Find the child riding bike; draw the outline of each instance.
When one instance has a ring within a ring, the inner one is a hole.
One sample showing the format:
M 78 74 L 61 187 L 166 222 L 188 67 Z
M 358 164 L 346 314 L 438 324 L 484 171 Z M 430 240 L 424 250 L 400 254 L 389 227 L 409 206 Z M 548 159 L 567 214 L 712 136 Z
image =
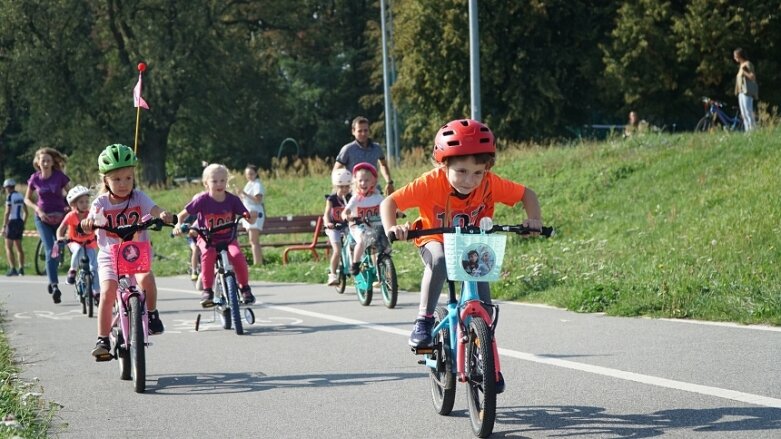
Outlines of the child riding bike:
M 90 268 L 93 273 L 91 291 L 93 295 L 99 294 L 98 272 L 96 255 L 97 251 L 97 245 L 94 232 L 88 233 L 79 233 L 78 227 L 82 220 L 87 218 L 90 206 L 90 190 L 84 186 L 78 185 L 69 190 L 66 200 L 71 208 L 56 231 L 57 241 L 69 241 L 68 246 L 71 252 L 71 260 L 66 282 L 70 285 L 74 285 L 76 281 L 76 275 L 79 262 L 79 249 L 83 247 L 90 262 Z
M 350 225 L 349 232 L 356 243 L 353 251 L 352 264 L 350 269 L 353 276 L 360 272 L 360 261 L 366 247 L 369 233 L 368 227 L 372 226 L 368 222 L 371 217 L 377 217 L 379 213 L 379 206 L 383 199 L 377 188 L 377 171 L 374 166 L 365 162 L 355 165 L 352 172 L 353 180 L 353 196 L 347 203 L 342 213 L 342 219 L 348 221 Z M 367 225 L 359 224 L 366 221 Z
M 541 210 L 535 193 L 529 188 L 498 176 L 490 171 L 495 163 L 496 144 L 494 135 L 487 126 L 475 120 L 466 119 L 451 121 L 440 128 L 436 136 L 433 154 L 435 169 L 425 173 L 409 184 L 393 193 L 383 201 L 380 208 L 383 225 L 389 235 L 392 231 L 400 241 L 406 239 L 410 224 L 397 225 L 396 220 L 397 209 L 404 210 L 417 207 L 421 213 L 414 226 L 424 229 L 455 226 L 479 225 L 481 217 L 493 217 L 495 204 L 500 203 L 510 206 L 522 202 L 527 218 L 522 225 L 537 230 L 542 228 Z M 415 240 L 424 265 L 418 315 L 408 343 L 413 348 L 432 346 L 433 316 L 441 290 L 447 278 L 442 234 L 422 237 Z M 481 300 L 487 304 L 491 303 L 489 283 L 478 281 L 478 292 Z
M 135 188 L 134 170 L 138 160 L 132 149 L 122 144 L 113 144 L 106 147 L 98 156 L 98 166 L 104 186 L 104 192 L 93 201 L 87 218 L 81 221 L 83 232 L 90 233 L 95 225 L 107 224 L 112 227 L 138 223 L 146 214 L 160 219 L 169 224 L 173 218 L 172 214 L 159 207 L 143 192 Z M 112 308 L 116 300 L 118 278 L 113 261 L 112 250 L 113 245 L 121 244 L 122 238 L 99 228 L 96 232 L 98 246 L 101 250 L 98 257 L 98 277 L 100 281 L 101 299 L 98 306 L 98 339 L 91 354 L 98 360 L 111 359 L 109 333 L 112 323 Z M 154 275 L 150 272 L 135 275 L 139 283 L 145 292 L 149 323 L 148 327 L 151 334 L 160 334 L 164 332 L 164 326 L 156 309 L 157 293 Z M 135 241 L 150 241 L 147 232 L 143 230 L 135 235 Z
M 195 196 L 177 216 L 182 224 L 188 215 L 197 215 L 197 226 L 203 228 L 209 228 L 233 221 L 236 216 L 242 216 L 248 213 L 247 209 L 239 197 L 226 190 L 229 173 L 227 168 L 220 164 L 211 164 L 204 169 L 202 177 L 205 191 Z M 249 284 L 249 271 L 247 261 L 236 240 L 231 230 L 226 229 L 212 235 L 212 243 L 231 240 L 228 246 L 229 257 L 238 281 L 244 305 L 256 302 Z M 215 279 L 215 266 L 217 254 L 215 246 L 208 246 L 205 240 L 199 236 L 196 242 L 201 253 L 201 276 L 203 289 L 200 303 L 203 308 L 214 307 L 214 294 L 213 287 Z M 249 221 L 254 223 L 257 213 L 249 211 Z M 174 235 L 180 235 L 182 231 L 178 226 L 174 231 Z
M 336 223 L 341 222 L 341 214 L 351 197 L 350 191 L 352 179 L 350 171 L 343 169 L 337 169 L 332 172 L 332 182 L 333 192 L 326 197 L 325 211 L 323 217 L 323 223 L 325 227 L 325 232 L 329 239 L 332 250 L 327 286 L 336 286 L 339 282 L 339 277 L 338 273 L 342 246 L 342 230 L 336 228 Z

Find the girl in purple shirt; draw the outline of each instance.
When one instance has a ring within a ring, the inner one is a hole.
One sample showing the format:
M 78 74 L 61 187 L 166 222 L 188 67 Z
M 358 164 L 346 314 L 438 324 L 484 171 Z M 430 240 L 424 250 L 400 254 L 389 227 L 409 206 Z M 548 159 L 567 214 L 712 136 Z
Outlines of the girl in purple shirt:
M 38 232 L 44 246 L 46 261 L 46 271 L 49 283 L 48 290 L 55 304 L 61 302 L 61 293 L 58 287 L 58 279 L 57 270 L 59 259 L 51 257 L 51 250 L 55 242 L 56 232 L 67 210 L 67 204 L 65 199 L 70 179 L 62 172 L 65 162 L 65 156 L 55 149 L 46 147 L 36 151 L 33 162 L 33 166 L 36 170 L 27 181 L 28 185 L 25 196 L 25 204 L 35 211 L 34 220 Z M 33 193 L 37 199 L 33 202 Z

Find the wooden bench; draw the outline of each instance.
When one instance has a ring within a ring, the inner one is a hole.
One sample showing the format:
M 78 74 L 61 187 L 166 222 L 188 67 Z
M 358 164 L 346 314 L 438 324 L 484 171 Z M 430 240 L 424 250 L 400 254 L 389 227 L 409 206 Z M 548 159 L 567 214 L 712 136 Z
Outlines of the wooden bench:
M 285 247 L 282 258 L 283 264 L 287 264 L 288 260 L 288 254 L 292 251 L 310 251 L 315 261 L 319 261 L 319 255 L 316 249 L 325 249 L 325 254 L 327 258 L 331 247 L 324 233 L 322 215 L 288 215 L 286 216 L 271 216 L 266 218 L 264 224 L 263 229 L 260 233 L 260 239 L 261 247 Z M 311 234 L 311 240 L 304 238 L 293 241 L 276 241 L 264 242 L 263 238 L 267 235 L 282 235 L 305 234 Z M 247 236 L 246 231 L 241 230 L 240 236 Z M 250 243 L 242 244 L 242 247 L 247 247 Z

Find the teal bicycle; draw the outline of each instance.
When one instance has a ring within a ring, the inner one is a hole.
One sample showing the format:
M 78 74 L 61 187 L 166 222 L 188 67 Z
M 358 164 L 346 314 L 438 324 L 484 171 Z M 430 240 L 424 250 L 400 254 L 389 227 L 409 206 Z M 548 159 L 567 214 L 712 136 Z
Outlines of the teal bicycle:
M 364 228 L 368 242 L 360 261 L 360 271 L 354 278 L 356 293 L 360 303 L 364 306 L 369 306 L 373 298 L 373 290 L 375 282 L 379 282 L 379 286 L 385 306 L 390 309 L 396 306 L 398 298 L 398 285 L 396 269 L 391 256 L 390 248 L 385 241 L 385 235 L 381 225 L 377 226 L 372 223 L 370 218 L 369 222 L 359 222 L 358 226 Z M 341 257 L 341 263 L 339 267 L 339 282 L 336 288 L 340 294 L 344 292 L 347 284 L 347 278 L 351 277 L 350 268 L 352 261 L 352 252 L 355 242 L 347 229 L 347 224 L 338 223 L 335 228 L 343 230 Z
M 480 301 L 477 282 L 493 282 L 500 278 L 506 239 L 505 235 L 491 235 L 497 232 L 505 232 L 527 235 L 536 231 L 520 225 L 493 225 L 490 218 L 482 218 L 481 226 L 451 227 L 408 231 L 407 239 L 430 235 L 443 234 L 448 279 L 449 299 L 446 307 L 440 306 L 436 308 L 434 317 L 433 346 L 424 348 L 412 348 L 413 353 L 425 356 L 419 363 L 428 367 L 433 404 L 439 415 L 449 415 L 454 405 L 457 381 L 465 384 L 469 414 L 473 432 L 477 437 L 486 438 L 492 433 L 496 417 L 496 395 L 504 391 L 504 381 L 501 371 L 495 334 L 499 313 L 499 306 Z M 543 236 L 553 236 L 554 230 L 546 227 L 542 231 Z M 461 281 L 460 296 L 456 294 L 456 281 Z M 389 238 L 391 242 L 395 241 L 395 235 L 391 234 Z

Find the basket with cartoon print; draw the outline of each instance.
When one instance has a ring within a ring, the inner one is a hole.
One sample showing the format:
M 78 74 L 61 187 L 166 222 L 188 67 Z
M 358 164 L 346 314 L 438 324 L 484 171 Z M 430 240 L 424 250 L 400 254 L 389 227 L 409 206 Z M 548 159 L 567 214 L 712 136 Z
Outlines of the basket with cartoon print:
M 117 275 L 129 275 L 139 273 L 148 273 L 151 269 L 151 244 L 147 241 L 126 241 L 121 243 L 110 246 L 110 253 L 112 256 L 112 263 L 116 266 Z
M 502 234 L 487 234 L 482 232 L 478 234 L 463 233 L 457 228 L 455 233 L 443 233 L 447 275 L 449 280 L 460 281 L 493 282 L 500 278 L 506 243 L 506 236 Z

